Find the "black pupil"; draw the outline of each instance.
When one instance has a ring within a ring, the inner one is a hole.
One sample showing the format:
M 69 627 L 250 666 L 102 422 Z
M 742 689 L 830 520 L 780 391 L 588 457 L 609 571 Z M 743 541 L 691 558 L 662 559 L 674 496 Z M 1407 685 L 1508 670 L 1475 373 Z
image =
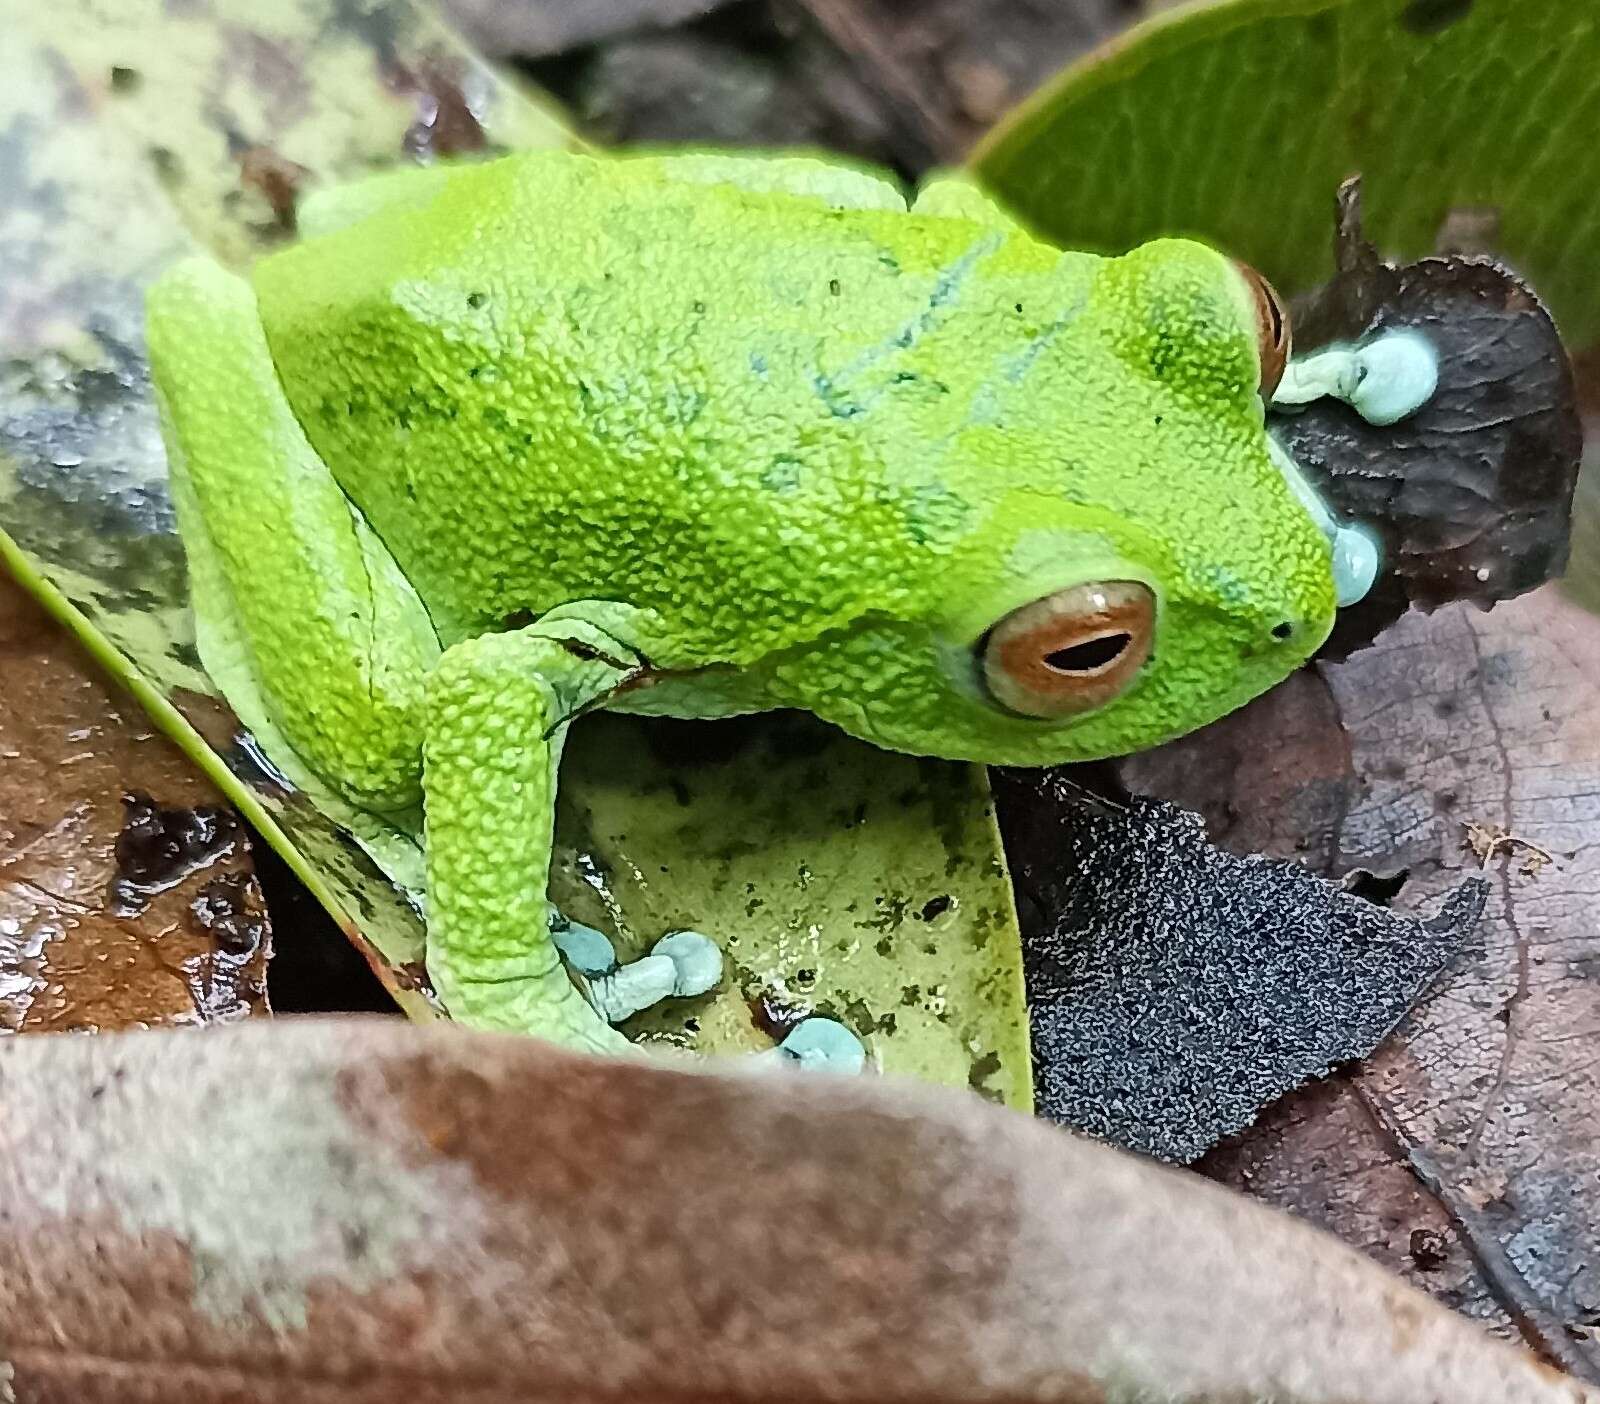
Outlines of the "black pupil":
M 1108 665 L 1117 659 L 1132 641 L 1130 634 L 1124 632 L 1102 636 L 1052 652 L 1044 660 L 1049 667 L 1063 673 L 1095 671 Z

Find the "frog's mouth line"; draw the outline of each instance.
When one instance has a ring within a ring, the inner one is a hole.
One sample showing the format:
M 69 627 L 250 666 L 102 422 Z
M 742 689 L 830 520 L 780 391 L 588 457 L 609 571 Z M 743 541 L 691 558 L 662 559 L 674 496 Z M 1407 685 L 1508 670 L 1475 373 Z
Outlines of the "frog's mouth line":
M 1310 483 L 1292 456 L 1268 432 L 1268 443 L 1272 457 L 1297 497 L 1329 541 L 1332 553 L 1331 563 L 1338 607 L 1342 608 L 1357 603 L 1366 597 L 1376 582 L 1381 564 L 1381 551 L 1377 537 L 1370 529 L 1357 523 L 1340 522 Z

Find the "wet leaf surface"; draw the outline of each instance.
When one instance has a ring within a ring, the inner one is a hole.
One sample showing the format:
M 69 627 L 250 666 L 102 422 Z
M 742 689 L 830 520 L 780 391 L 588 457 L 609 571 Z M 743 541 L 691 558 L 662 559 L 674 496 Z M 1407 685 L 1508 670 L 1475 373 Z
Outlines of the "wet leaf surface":
M 865 1080 L 723 1074 L 565 1056 L 533 1042 L 352 1020 L 292 1021 L 196 1036 L 10 1040 L 1 1049 L 0 1381 L 29 1404 L 129 1401 L 530 1401 L 1054 1401 L 1097 1404 L 1114 1395 L 1206 1404 L 1264 1398 L 1294 1404 L 1594 1404 L 1600 1398 L 1429 1302 L 1334 1240 L 1213 1187 L 950 1092 Z
M 0 65 L 0 145 L 16 174 L 0 216 L 0 247 L 20 252 L 0 269 L 0 558 L 84 639 L 292 865 L 412 1017 L 438 1015 L 421 965 L 420 854 L 416 836 L 353 813 L 275 746 L 252 699 L 233 696 L 248 729 L 200 669 L 141 342 L 141 287 L 167 261 L 197 244 L 237 260 L 285 238 L 301 191 L 313 184 L 404 160 L 572 141 L 572 135 L 479 63 L 426 10 L 395 0 L 357 8 L 307 0 L 267 24 L 244 0 L 203 0 L 174 15 L 151 0 L 105 12 L 89 3 L 19 19 Z M 1027 1106 L 1029 1090 L 1018 937 L 983 773 L 971 767 L 932 766 L 835 739 L 810 767 L 785 757 L 677 773 L 652 752 L 652 724 L 617 720 L 606 744 L 568 748 L 552 895 L 638 954 L 672 925 L 690 925 L 731 943 L 738 976 L 719 997 L 662 1016 L 652 1033 L 709 1050 L 761 1046 L 808 1007 L 827 1007 L 866 1038 L 883 1068 L 918 1072 Z M 778 721 L 765 745 L 781 752 L 788 723 Z M 316 993 L 301 989 L 294 1003 L 317 1008 Z M 687 814 L 674 796 L 699 795 Z
M 1232 850 L 1293 856 L 1336 879 L 1354 869 L 1407 876 L 1398 903 L 1424 910 L 1472 872 L 1492 881 L 1488 918 L 1463 955 L 1372 1061 L 1279 1104 L 1260 1125 L 1204 1162 L 1218 1178 L 1304 1214 L 1473 1315 L 1524 1335 L 1586 1378 L 1600 1380 L 1600 1348 L 1592 1334 L 1600 1295 L 1600 1142 L 1595 1133 L 1593 1087 L 1600 1036 L 1600 935 L 1592 916 L 1600 862 L 1600 632 L 1591 616 L 1550 587 L 1482 614 L 1460 604 L 1403 620 L 1369 649 L 1318 669 L 1188 740 L 1117 765 L 1123 784 L 1204 812 L 1214 837 Z M 1467 841 L 1484 833 L 1516 836 L 1480 858 Z M 1417 1233 L 1444 1248 L 1442 1264 L 1411 1249 Z
M 113 1030 L 127 1027 L 219 1023 L 266 1011 L 265 976 L 272 942 L 246 836 L 220 795 L 44 611 L 0 570 L 0 990 L 0 1033 Z
M 1325 652 L 1336 657 L 1363 646 L 1412 606 L 1430 609 L 1459 598 L 1488 607 L 1560 576 L 1567 562 L 1573 495 L 1583 445 L 1571 367 L 1553 322 L 1530 288 L 1503 266 L 1478 256 L 1433 257 L 1397 268 L 1382 261 L 1362 234 L 1358 185 L 1349 181 L 1340 191 L 1335 279 L 1306 297 L 1294 317 L 1296 355 L 1405 328 L 1423 335 L 1439 356 L 1439 387 L 1426 404 L 1396 425 L 1372 426 L 1342 402 L 1324 399 L 1296 412 L 1271 415 L 1272 430 L 1339 512 L 1373 529 L 1382 543 L 1384 568 L 1376 588 L 1360 604 L 1342 610 Z
M 1244 1128 L 1282 1094 L 1372 1052 L 1460 951 L 1478 924 L 1489 890 L 1481 880 L 1464 881 L 1427 921 L 1391 912 L 1337 883 L 1322 880 L 1297 863 L 1234 855 L 1209 845 L 1200 816 L 1144 797 L 1111 802 L 1072 785 L 1062 772 L 1006 771 L 996 777 L 1009 857 L 1021 895 L 1038 1111 L 1049 1118 L 1129 1149 L 1177 1162 L 1192 1162 L 1226 1135 Z

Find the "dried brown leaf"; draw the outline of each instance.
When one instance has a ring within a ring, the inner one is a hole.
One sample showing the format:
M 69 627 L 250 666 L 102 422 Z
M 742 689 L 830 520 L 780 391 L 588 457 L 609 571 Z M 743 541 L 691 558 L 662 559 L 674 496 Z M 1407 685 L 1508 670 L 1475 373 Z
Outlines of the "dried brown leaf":
M 1194 1177 L 1160 1169 L 962 1095 L 867 1080 L 719 1074 L 635 1061 L 583 1060 L 528 1041 L 347 1019 L 284 1021 L 205 1034 L 9 1041 L 0 1055 L 0 1387 L 30 1404 L 108 1404 L 112 1401 L 456 1401 L 992 1401 L 1160 1398 L 1173 1404 L 1438 1404 L 1596 1404 L 1600 1396 L 1482 1334 L 1327 1237 Z
M 1350 407 L 1331 399 L 1271 417 L 1274 433 L 1327 497 L 1335 511 L 1366 525 L 1382 540 L 1383 572 L 1366 599 L 1341 611 L 1324 656 L 1339 657 L 1363 646 L 1412 606 L 1429 609 L 1467 599 L 1485 608 L 1559 577 L 1566 563 L 1582 437 L 1571 366 L 1552 318 L 1533 291 L 1506 266 L 1485 258 L 1450 255 L 1397 266 L 1382 261 L 1361 230 L 1360 183 L 1352 178 L 1339 189 L 1335 245 L 1338 273 L 1297 305 L 1294 329 L 1297 355 L 1334 342 L 1353 343 L 1402 328 L 1424 337 L 1439 357 L 1439 385 L 1422 407 L 1393 426 L 1369 425 Z

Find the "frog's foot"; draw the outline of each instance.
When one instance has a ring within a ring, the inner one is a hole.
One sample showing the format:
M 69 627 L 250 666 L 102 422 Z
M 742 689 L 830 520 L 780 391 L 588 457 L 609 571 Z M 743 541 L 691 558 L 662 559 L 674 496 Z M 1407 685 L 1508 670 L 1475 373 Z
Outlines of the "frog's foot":
M 581 1052 L 612 1055 L 633 1051 L 633 1045 L 598 1014 L 592 1003 L 556 959 L 547 961 L 542 952 L 534 951 L 510 957 L 473 961 L 469 971 L 459 971 L 436 953 L 429 956 L 428 969 L 433 985 L 453 1020 L 476 1029 L 534 1035 Z
M 721 948 L 708 937 L 692 930 L 679 930 L 662 937 L 645 958 L 626 964 L 619 963 L 610 940 L 596 929 L 569 919 L 551 907 L 550 926 L 552 938 L 570 970 L 585 983 L 590 1003 L 608 1023 L 615 1024 L 669 997 L 690 997 L 707 993 L 720 983 L 723 967 Z M 779 1044 L 767 1051 L 747 1056 L 746 1061 L 760 1066 L 860 1074 L 868 1061 L 863 1043 L 841 1023 L 821 1016 L 802 1020 Z
M 1382 333 L 1356 346 L 1334 345 L 1290 362 L 1272 397 L 1272 408 L 1291 411 L 1326 396 L 1344 401 L 1371 424 L 1385 426 L 1398 422 L 1427 402 L 1438 386 L 1438 355 L 1424 335 L 1406 328 Z M 1376 536 L 1362 524 L 1338 520 L 1285 450 L 1271 440 L 1273 454 L 1292 487 L 1329 539 L 1337 601 L 1340 608 L 1362 601 L 1377 581 L 1382 557 Z
M 865 1068 L 867 1059 L 864 1045 L 849 1029 L 837 1021 L 823 1017 L 811 1017 L 802 1021 L 773 1049 L 753 1055 L 752 1060 L 765 1067 L 795 1067 L 810 1071 L 823 1071 L 859 1075 Z
M 552 915 L 551 936 L 570 968 L 584 979 L 592 1005 L 609 1024 L 617 1024 L 668 997 L 690 997 L 708 993 L 722 978 L 721 949 L 709 937 L 694 931 L 672 932 L 658 941 L 647 956 L 627 964 L 619 963 L 609 940 L 598 930 Z
M 1415 330 L 1389 330 L 1359 345 L 1333 345 L 1289 363 L 1271 401 L 1274 408 L 1292 409 L 1325 397 L 1337 398 L 1353 407 L 1367 422 L 1380 426 L 1392 425 L 1415 411 L 1435 393 L 1438 379 L 1438 355 L 1426 338 Z
M 1337 606 L 1344 608 L 1365 598 L 1376 582 L 1382 561 L 1377 537 L 1361 523 L 1339 521 L 1289 453 L 1275 439 L 1268 436 L 1269 451 L 1292 489 L 1329 541 Z

